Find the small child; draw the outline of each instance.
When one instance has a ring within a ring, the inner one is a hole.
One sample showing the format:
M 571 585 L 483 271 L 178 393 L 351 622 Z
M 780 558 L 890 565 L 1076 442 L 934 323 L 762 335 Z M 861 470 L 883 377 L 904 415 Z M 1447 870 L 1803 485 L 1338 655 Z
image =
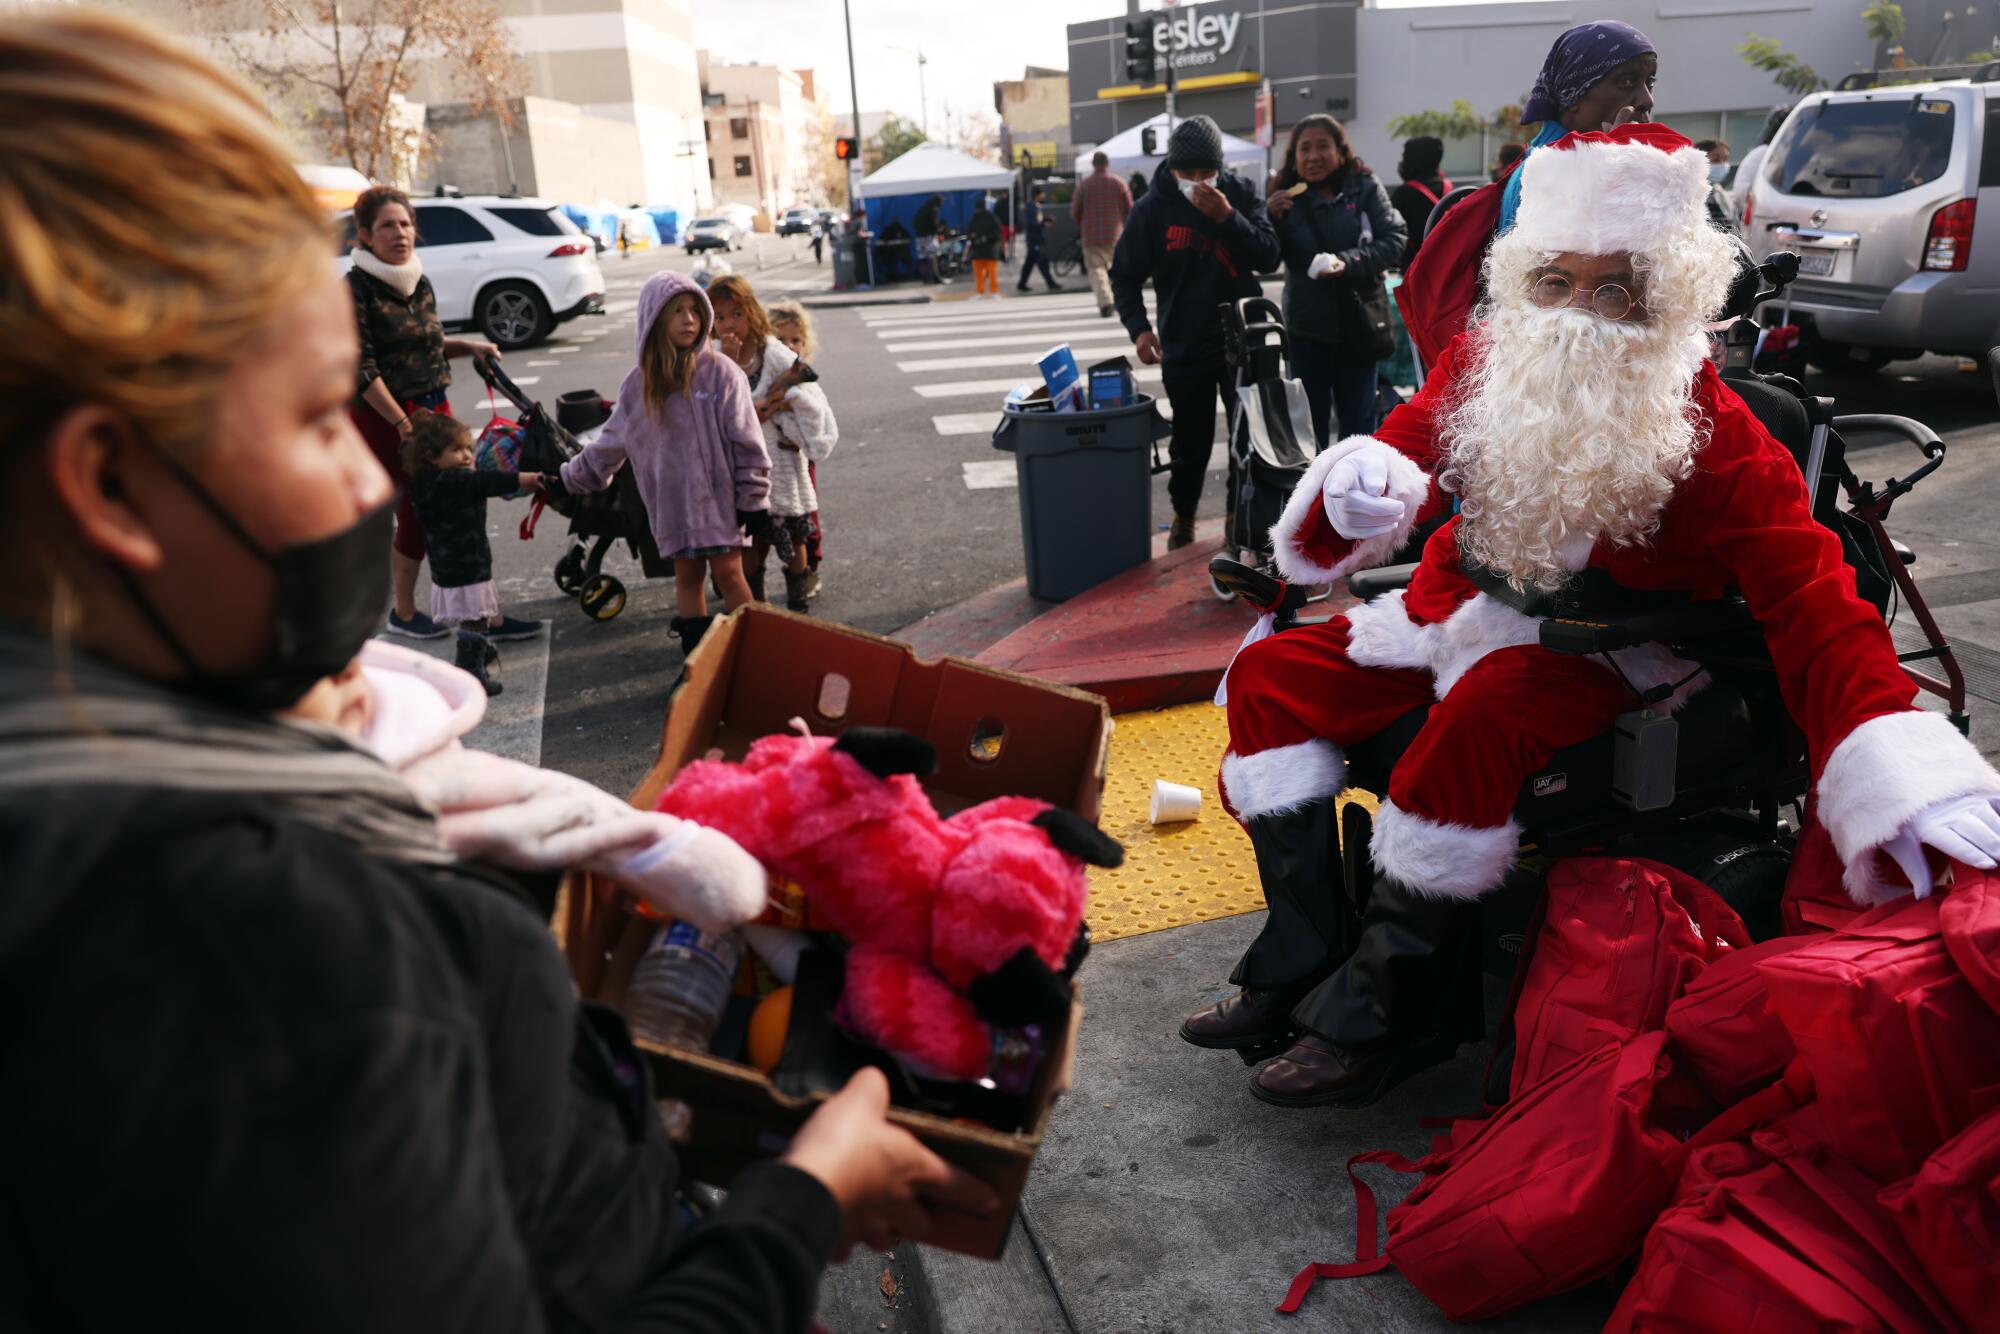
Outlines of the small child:
M 603 490 L 621 462 L 629 461 L 659 551 L 674 562 L 677 612 L 671 625 L 690 654 L 714 618 L 707 615 L 704 579 L 712 571 L 729 611 L 752 601 L 742 562 L 746 527 L 755 535 L 767 530 L 771 464 L 748 381 L 735 364 L 709 344 L 715 316 L 707 295 L 686 276 L 664 271 L 649 278 L 638 296 L 637 365 L 624 379 L 612 414 L 595 440 L 563 466 L 559 482 L 572 493 Z
M 774 335 L 798 358 L 811 364 L 817 354 L 817 343 L 809 313 L 797 300 L 788 297 L 772 303 L 768 308 Z M 823 530 L 823 512 L 816 507 L 810 516 L 810 536 L 807 542 L 807 568 L 809 576 L 806 588 L 808 602 L 820 592 L 820 569 L 822 562 Z M 817 464 L 808 459 L 808 477 L 817 498 Z
M 437 815 L 442 844 L 458 857 L 520 871 L 589 870 L 619 882 L 656 911 L 709 931 L 727 931 L 756 917 L 766 904 L 767 878 L 760 864 L 725 834 L 672 816 L 640 811 L 580 779 L 466 748 L 458 740 L 479 722 L 486 697 L 469 677 L 418 651 L 371 639 L 350 666 L 320 682 L 286 714 L 290 719 L 329 726 L 370 749 L 407 782 L 423 804 Z
M 486 529 L 486 499 L 524 489 L 539 490 L 543 481 L 537 472 L 476 471 L 470 429 L 451 417 L 418 409 L 411 412 L 411 427 L 402 445 L 404 470 L 411 480 L 411 502 L 425 525 L 432 583 L 431 617 L 457 629 L 456 664 L 479 680 L 488 695 L 499 694 L 502 687 L 487 668 L 498 659 L 487 636 L 533 634 L 535 626 L 502 616 L 492 575 L 492 557 Z
M 746 278 L 733 274 L 710 284 L 719 343 L 749 377 L 772 462 L 770 500 L 772 533 L 755 541 L 747 579 L 753 597 L 763 601 L 765 560 L 774 545 L 784 565 L 788 608 L 805 612 L 810 604 L 808 557 L 812 516 L 819 507 L 810 465 L 827 457 L 837 440 L 837 426 L 822 389 L 805 377 L 810 368 L 774 335 L 773 325 Z

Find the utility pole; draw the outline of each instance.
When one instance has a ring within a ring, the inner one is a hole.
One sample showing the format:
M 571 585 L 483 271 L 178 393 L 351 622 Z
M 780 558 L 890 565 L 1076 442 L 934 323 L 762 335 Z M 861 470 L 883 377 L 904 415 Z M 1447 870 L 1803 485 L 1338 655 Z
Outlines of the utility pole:
M 850 6 L 850 0 L 842 0 L 848 62 L 849 66 L 853 125 L 856 153 L 848 168 L 850 213 L 861 206 L 858 185 L 860 178 L 859 163 L 865 159 L 865 141 L 863 137 L 862 124 L 854 55 Z
M 928 109 L 925 68 L 928 62 L 919 45 L 915 50 L 894 46 L 887 48 L 901 53 L 913 55 L 917 60 L 920 94 L 920 129 L 925 139 L 928 139 L 927 113 Z

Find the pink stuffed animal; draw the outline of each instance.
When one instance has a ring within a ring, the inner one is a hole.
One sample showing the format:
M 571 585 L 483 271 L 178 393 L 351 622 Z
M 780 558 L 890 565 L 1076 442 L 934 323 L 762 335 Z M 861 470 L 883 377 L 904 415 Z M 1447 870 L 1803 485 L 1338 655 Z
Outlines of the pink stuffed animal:
M 1116 867 L 1124 854 L 1117 843 L 1072 813 L 1026 798 L 997 798 L 943 820 L 913 775 L 930 772 L 936 758 L 928 742 L 894 729 L 854 728 L 838 739 L 782 735 L 760 739 L 740 764 L 704 760 L 685 767 L 659 800 L 657 809 L 728 834 L 771 872 L 800 886 L 823 919 L 850 943 L 840 1019 L 855 1035 L 897 1056 L 915 1075 L 960 1080 L 980 1080 L 993 1059 L 995 1030 L 1059 1021 L 1069 1006 L 1068 982 L 1088 943 L 1082 921 L 1087 895 L 1085 864 Z

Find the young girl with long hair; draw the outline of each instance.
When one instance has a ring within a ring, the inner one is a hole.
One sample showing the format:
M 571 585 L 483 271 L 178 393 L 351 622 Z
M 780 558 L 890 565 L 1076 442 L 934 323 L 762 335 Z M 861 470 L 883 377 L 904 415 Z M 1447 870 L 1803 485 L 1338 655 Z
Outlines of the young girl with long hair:
M 812 593 L 809 554 L 818 502 L 812 468 L 832 451 L 839 432 L 821 386 L 803 378 L 805 362 L 778 334 L 747 278 L 731 274 L 712 283 L 707 291 L 714 306 L 718 341 L 749 377 L 757 412 L 772 459 L 769 533 L 755 538 L 747 576 L 753 598 L 763 601 L 766 559 L 774 545 L 783 564 L 788 608 L 807 611 Z
M 742 565 L 746 535 L 768 532 L 771 463 L 748 381 L 737 364 L 710 345 L 715 316 L 707 295 L 686 276 L 665 271 L 648 279 L 638 298 L 637 366 L 624 378 L 613 413 L 597 439 L 563 467 L 560 482 L 571 491 L 603 490 L 620 463 L 629 461 L 660 553 L 674 561 L 677 613 L 671 624 L 690 654 L 714 618 L 706 614 L 705 580 L 712 573 L 729 611 L 752 600 Z

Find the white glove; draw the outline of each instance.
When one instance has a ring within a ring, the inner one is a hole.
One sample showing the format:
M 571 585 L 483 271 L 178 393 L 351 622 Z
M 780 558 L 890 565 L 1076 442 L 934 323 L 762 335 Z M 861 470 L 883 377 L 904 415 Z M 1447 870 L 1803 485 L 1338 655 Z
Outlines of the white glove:
M 1941 801 L 1916 813 L 1881 849 L 1902 869 L 1917 898 L 1928 897 L 1934 886 L 1924 849 L 1927 845 L 1975 869 L 1988 870 L 2000 865 L 2000 793 L 1984 793 Z
M 1347 263 L 1337 255 L 1323 252 L 1315 255 L 1308 265 L 1308 277 L 1314 279 L 1330 276 L 1337 276 L 1345 270 Z
M 1392 534 L 1406 517 L 1405 502 L 1387 494 L 1393 450 L 1384 445 L 1368 444 L 1343 457 L 1330 468 L 1323 487 L 1323 502 L 1330 522 L 1341 537 L 1351 540 L 1363 540 Z

